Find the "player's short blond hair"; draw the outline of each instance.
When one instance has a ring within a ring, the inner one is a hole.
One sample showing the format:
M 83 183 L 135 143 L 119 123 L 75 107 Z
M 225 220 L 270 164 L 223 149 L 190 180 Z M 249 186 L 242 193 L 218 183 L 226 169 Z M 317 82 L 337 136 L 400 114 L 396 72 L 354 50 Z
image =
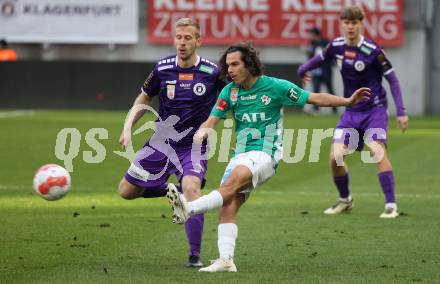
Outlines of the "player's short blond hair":
M 175 28 L 180 27 L 182 27 L 191 26 L 196 28 L 196 38 L 199 38 L 200 36 L 200 27 L 199 23 L 194 20 L 190 18 L 181 18 L 177 20 L 175 24 Z
M 340 20 L 347 20 L 351 21 L 356 20 L 363 21 L 365 14 L 362 8 L 361 7 L 356 5 L 351 5 L 353 6 L 348 6 L 342 10 L 341 14 L 340 15 Z

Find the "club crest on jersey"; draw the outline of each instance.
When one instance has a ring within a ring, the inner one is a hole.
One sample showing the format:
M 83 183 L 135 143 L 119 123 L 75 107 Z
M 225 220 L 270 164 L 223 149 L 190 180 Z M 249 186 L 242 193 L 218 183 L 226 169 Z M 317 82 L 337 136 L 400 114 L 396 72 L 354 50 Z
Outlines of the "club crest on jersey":
M 261 98 L 261 100 L 264 105 L 268 105 L 271 101 L 271 98 L 269 96 L 265 95 L 264 94 Z
M 175 95 L 175 85 L 167 85 L 167 97 L 170 99 L 174 99 Z
M 239 89 L 237 88 L 231 88 L 230 94 L 230 98 L 231 102 L 235 102 L 237 101 Z
M 198 82 L 200 83 L 195 84 L 193 88 L 193 92 L 198 96 L 201 96 L 205 94 L 206 90 L 206 86 L 202 83 Z
M 359 72 L 363 71 L 365 68 L 365 63 L 363 61 L 359 60 L 355 62 L 354 65 L 355 70 Z

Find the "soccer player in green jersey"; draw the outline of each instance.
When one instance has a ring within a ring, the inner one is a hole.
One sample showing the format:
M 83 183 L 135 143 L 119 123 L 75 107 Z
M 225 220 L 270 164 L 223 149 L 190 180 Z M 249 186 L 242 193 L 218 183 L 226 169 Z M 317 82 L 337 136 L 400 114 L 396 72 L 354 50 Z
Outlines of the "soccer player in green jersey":
M 204 272 L 236 272 L 237 269 L 233 261 L 235 245 L 238 231 L 236 215 L 239 209 L 247 199 L 252 190 L 272 177 L 275 173 L 275 169 L 282 156 L 282 119 L 284 106 L 296 106 L 301 108 L 307 103 L 322 106 L 350 106 L 368 98 L 370 94 L 368 88 L 361 88 L 355 91 L 351 97 L 343 98 L 325 93 L 310 93 L 288 81 L 262 75 L 262 65 L 254 48 L 249 44 L 236 44 L 227 48 L 220 60 L 221 71 L 222 75 L 231 81 L 221 92 L 209 118 L 202 125 L 194 137 L 194 142 L 200 144 L 208 137 L 208 133 L 213 130 L 219 120 L 226 117 L 226 112 L 231 111 L 236 123 L 237 146 L 233 157 L 227 166 L 221 182 L 220 188 L 191 202 L 186 201 L 183 195 L 176 190 L 169 189 L 167 196 L 175 212 L 183 221 L 193 215 L 221 208 L 218 229 L 218 245 L 220 257 L 209 266 L 198 270 Z

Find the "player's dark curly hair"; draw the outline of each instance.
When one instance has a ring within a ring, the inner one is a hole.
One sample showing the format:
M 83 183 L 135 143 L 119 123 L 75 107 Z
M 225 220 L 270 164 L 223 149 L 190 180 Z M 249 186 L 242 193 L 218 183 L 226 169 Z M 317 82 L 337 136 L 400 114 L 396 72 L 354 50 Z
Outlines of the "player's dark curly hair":
M 258 53 L 251 43 L 239 43 L 231 45 L 227 48 L 220 58 L 219 63 L 221 70 L 220 76 L 224 79 L 230 82 L 230 78 L 228 75 L 228 66 L 226 63 L 226 58 L 228 54 L 238 51 L 241 53 L 241 60 L 244 62 L 245 66 L 253 76 L 259 76 L 263 74 L 263 66 L 258 56 Z

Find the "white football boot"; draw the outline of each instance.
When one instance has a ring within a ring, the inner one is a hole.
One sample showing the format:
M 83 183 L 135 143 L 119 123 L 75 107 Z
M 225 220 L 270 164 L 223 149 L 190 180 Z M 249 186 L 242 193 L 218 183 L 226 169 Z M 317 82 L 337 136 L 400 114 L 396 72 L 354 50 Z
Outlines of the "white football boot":
M 394 218 L 395 218 L 399 216 L 399 214 L 397 210 L 397 208 L 391 207 L 387 207 L 383 213 L 378 217 L 383 218 L 389 219 Z
M 185 201 L 183 199 L 183 195 L 179 192 L 174 184 L 170 183 L 169 183 L 167 187 L 167 192 L 166 196 L 173 209 L 173 223 L 179 224 L 183 224 L 188 220 L 190 216 L 187 212 L 185 205 Z
M 331 215 L 339 214 L 345 212 L 351 211 L 354 205 L 353 200 L 350 196 L 348 199 L 348 201 L 346 201 L 339 199 L 337 203 L 336 203 L 332 206 L 324 211 L 324 214 Z
M 199 272 L 237 272 L 237 269 L 235 264 L 234 264 L 233 260 L 226 260 L 219 258 L 211 262 L 211 265 L 200 269 L 199 268 Z

